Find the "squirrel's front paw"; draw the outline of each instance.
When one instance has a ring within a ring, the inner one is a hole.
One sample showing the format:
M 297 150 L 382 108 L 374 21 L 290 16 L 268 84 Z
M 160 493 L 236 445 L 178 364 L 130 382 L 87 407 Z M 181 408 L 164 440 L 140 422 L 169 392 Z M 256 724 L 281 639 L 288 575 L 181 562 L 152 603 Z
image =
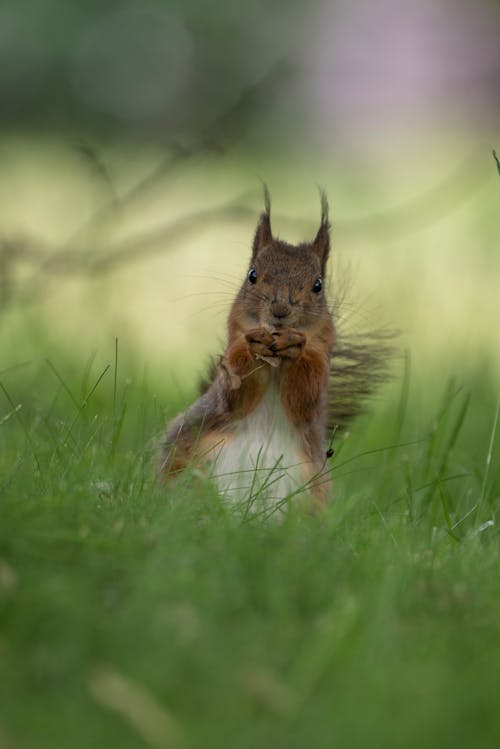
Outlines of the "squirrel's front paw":
M 263 358 L 261 357 L 273 358 L 278 355 L 272 351 L 271 347 L 274 342 L 274 337 L 267 328 L 256 328 L 247 332 L 245 336 L 251 353 L 256 358 Z
M 306 340 L 305 335 L 297 329 L 291 328 L 286 328 L 272 332 L 273 341 L 270 348 L 274 355 L 282 358 L 295 359 L 301 356 Z

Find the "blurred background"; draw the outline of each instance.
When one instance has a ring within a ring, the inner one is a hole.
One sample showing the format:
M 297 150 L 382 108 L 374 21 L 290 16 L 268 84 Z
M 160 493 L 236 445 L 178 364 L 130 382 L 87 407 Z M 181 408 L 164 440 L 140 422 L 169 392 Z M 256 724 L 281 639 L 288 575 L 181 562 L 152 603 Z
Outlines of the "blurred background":
M 93 350 L 110 357 L 116 341 L 138 364 L 183 389 L 195 381 L 209 354 L 221 350 L 228 307 L 246 271 L 251 238 L 262 203 L 261 179 L 269 185 L 273 200 L 273 229 L 291 242 L 312 237 L 320 214 L 317 186 L 325 187 L 332 207 L 334 251 L 330 282 L 332 296 L 348 290 L 338 323 L 356 330 L 382 325 L 401 329 L 401 348 L 408 348 L 417 374 L 487 371 L 498 376 L 500 170 L 491 151 L 500 151 L 500 3 L 489 0 L 378 0 L 320 0 L 308 5 L 294 1 L 238 3 L 179 0 L 133 3 L 115 1 L 29 0 L 21 4 L 5 3 L 0 9 L 0 372 L 56 348 L 84 363 Z

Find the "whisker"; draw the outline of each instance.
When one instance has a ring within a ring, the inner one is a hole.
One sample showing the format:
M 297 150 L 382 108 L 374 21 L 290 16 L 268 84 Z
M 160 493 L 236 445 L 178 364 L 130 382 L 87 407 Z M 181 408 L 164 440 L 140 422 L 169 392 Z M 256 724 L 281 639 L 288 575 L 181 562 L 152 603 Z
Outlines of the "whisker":
M 192 280 L 200 280 L 215 281 L 218 283 L 222 283 L 227 285 L 231 285 L 232 288 L 237 288 L 241 286 L 242 280 L 242 276 L 237 276 L 218 274 L 212 273 L 214 274 L 188 274 L 185 278 Z
M 188 315 L 188 319 L 191 319 L 201 314 L 205 314 L 212 311 L 216 310 L 218 315 L 227 314 L 227 307 L 226 303 L 218 305 L 216 303 L 206 306 L 197 310 L 192 312 Z
M 184 299 L 188 299 L 196 297 L 211 296 L 218 296 L 228 298 L 232 300 L 235 297 L 230 292 L 220 291 L 201 291 L 197 292 L 190 292 L 181 296 L 175 298 L 171 301 L 181 301 Z

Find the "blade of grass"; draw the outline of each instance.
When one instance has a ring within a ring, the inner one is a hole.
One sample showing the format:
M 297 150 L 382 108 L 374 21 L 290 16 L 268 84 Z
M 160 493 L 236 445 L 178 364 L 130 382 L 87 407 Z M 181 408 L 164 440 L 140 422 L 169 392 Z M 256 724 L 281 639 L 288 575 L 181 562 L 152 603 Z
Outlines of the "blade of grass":
M 404 366 L 404 370 L 396 415 L 393 440 L 395 444 L 399 443 L 407 409 L 410 385 L 411 363 L 409 351 L 405 351 Z M 378 486 L 377 490 L 378 496 L 382 497 L 387 494 L 388 487 L 394 472 L 392 462 L 387 460 L 387 458 L 384 454 L 384 466 Z
M 95 392 L 100 383 L 104 377 L 111 367 L 108 363 L 97 379 L 95 383 L 83 401 L 81 407 L 82 410 L 86 408 L 92 396 Z
M 448 467 L 449 460 L 453 449 L 455 445 L 461 430 L 468 410 L 470 399 L 470 393 L 467 393 L 464 399 L 458 415 L 445 446 L 438 469 L 437 478 L 438 483 L 443 479 Z M 424 506 L 429 506 L 432 501 L 437 484 L 430 488 L 423 502 Z
M 117 446 L 121 435 L 124 422 L 127 411 L 127 402 L 125 401 L 122 405 L 119 417 L 115 420 L 111 444 L 110 456 L 111 460 L 114 458 L 116 451 Z
M 416 494 L 430 488 L 435 488 L 439 482 L 443 483 L 463 478 L 467 478 L 472 474 L 468 473 L 462 473 L 453 475 L 434 479 L 428 482 L 413 489 L 413 494 Z M 393 500 L 387 505 L 389 507 L 405 499 L 407 495 L 405 491 Z M 420 520 L 422 516 L 417 519 Z
M 451 377 L 448 381 L 442 398 L 441 405 L 437 416 L 433 423 L 433 429 L 431 427 L 423 473 L 424 477 L 429 475 L 432 459 L 436 451 L 439 432 L 439 428 L 448 412 L 453 401 L 461 391 L 461 386 L 457 390 L 455 378 Z
M 13 416 L 19 411 L 22 409 L 22 404 L 18 404 L 0 419 L 0 426 L 1 426 L 5 423 Z
M 16 418 L 20 425 L 24 433 L 38 469 L 39 476 L 42 482 L 44 486 L 44 479 L 40 461 L 33 441 L 30 432 L 21 415 L 21 409 L 17 407 L 3 383 L 0 381 L 0 387 L 15 414 Z
M 69 397 L 74 406 L 77 411 L 80 411 L 81 406 L 62 376 L 52 362 L 48 359 L 45 359 L 46 363 L 56 377 L 62 387 Z
M 452 539 L 456 542 L 460 542 L 460 537 L 454 532 L 449 510 L 448 505 L 444 491 L 443 486 L 441 481 L 438 481 L 437 487 L 446 524 L 448 533 Z
M 97 351 L 93 351 L 89 357 L 85 365 L 81 383 L 80 392 L 80 399 L 83 400 L 84 396 L 88 389 L 90 376 L 95 359 L 97 355 Z
M 402 430 L 406 415 L 409 397 L 411 374 L 411 358 L 409 350 L 406 350 L 404 356 L 404 367 L 400 395 L 397 408 L 394 432 L 394 442 L 398 442 L 400 439 Z
M 500 406 L 500 396 L 499 398 L 496 407 L 487 453 L 485 461 L 485 466 L 480 495 L 477 507 L 476 517 L 480 517 L 480 513 L 486 496 L 486 490 L 491 464 L 494 443 L 496 436 Z
M 390 450 L 398 449 L 404 447 L 414 446 L 426 442 L 427 438 L 421 438 L 416 440 L 404 443 L 394 444 L 389 445 L 364 451 L 361 452 L 347 459 L 342 462 L 332 466 L 331 470 L 332 472 L 360 458 L 365 456 L 384 452 Z
M 72 435 L 74 429 L 80 418 L 82 413 L 87 406 L 92 396 L 96 390 L 102 380 L 110 368 L 111 365 L 108 364 L 100 374 L 92 387 L 82 402 L 82 404 L 78 406 L 79 411 L 77 415 L 74 419 L 66 433 L 65 438 L 66 442 Z
M 118 364 L 118 336 L 115 339 L 115 352 L 114 367 L 113 390 L 113 418 L 115 418 L 116 411 L 117 389 Z

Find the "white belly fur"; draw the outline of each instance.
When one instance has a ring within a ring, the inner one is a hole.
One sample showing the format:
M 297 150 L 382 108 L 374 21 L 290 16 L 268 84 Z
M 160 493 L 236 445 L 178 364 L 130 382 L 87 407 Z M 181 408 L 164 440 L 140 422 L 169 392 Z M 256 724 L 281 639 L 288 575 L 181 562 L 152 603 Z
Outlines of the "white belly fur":
M 301 445 L 300 434 L 287 418 L 277 388 L 269 387 L 261 402 L 253 412 L 237 423 L 235 431 L 217 450 L 213 459 L 211 474 L 221 494 L 233 501 L 244 504 L 253 512 L 281 505 L 283 499 L 304 486 L 308 474 Z

